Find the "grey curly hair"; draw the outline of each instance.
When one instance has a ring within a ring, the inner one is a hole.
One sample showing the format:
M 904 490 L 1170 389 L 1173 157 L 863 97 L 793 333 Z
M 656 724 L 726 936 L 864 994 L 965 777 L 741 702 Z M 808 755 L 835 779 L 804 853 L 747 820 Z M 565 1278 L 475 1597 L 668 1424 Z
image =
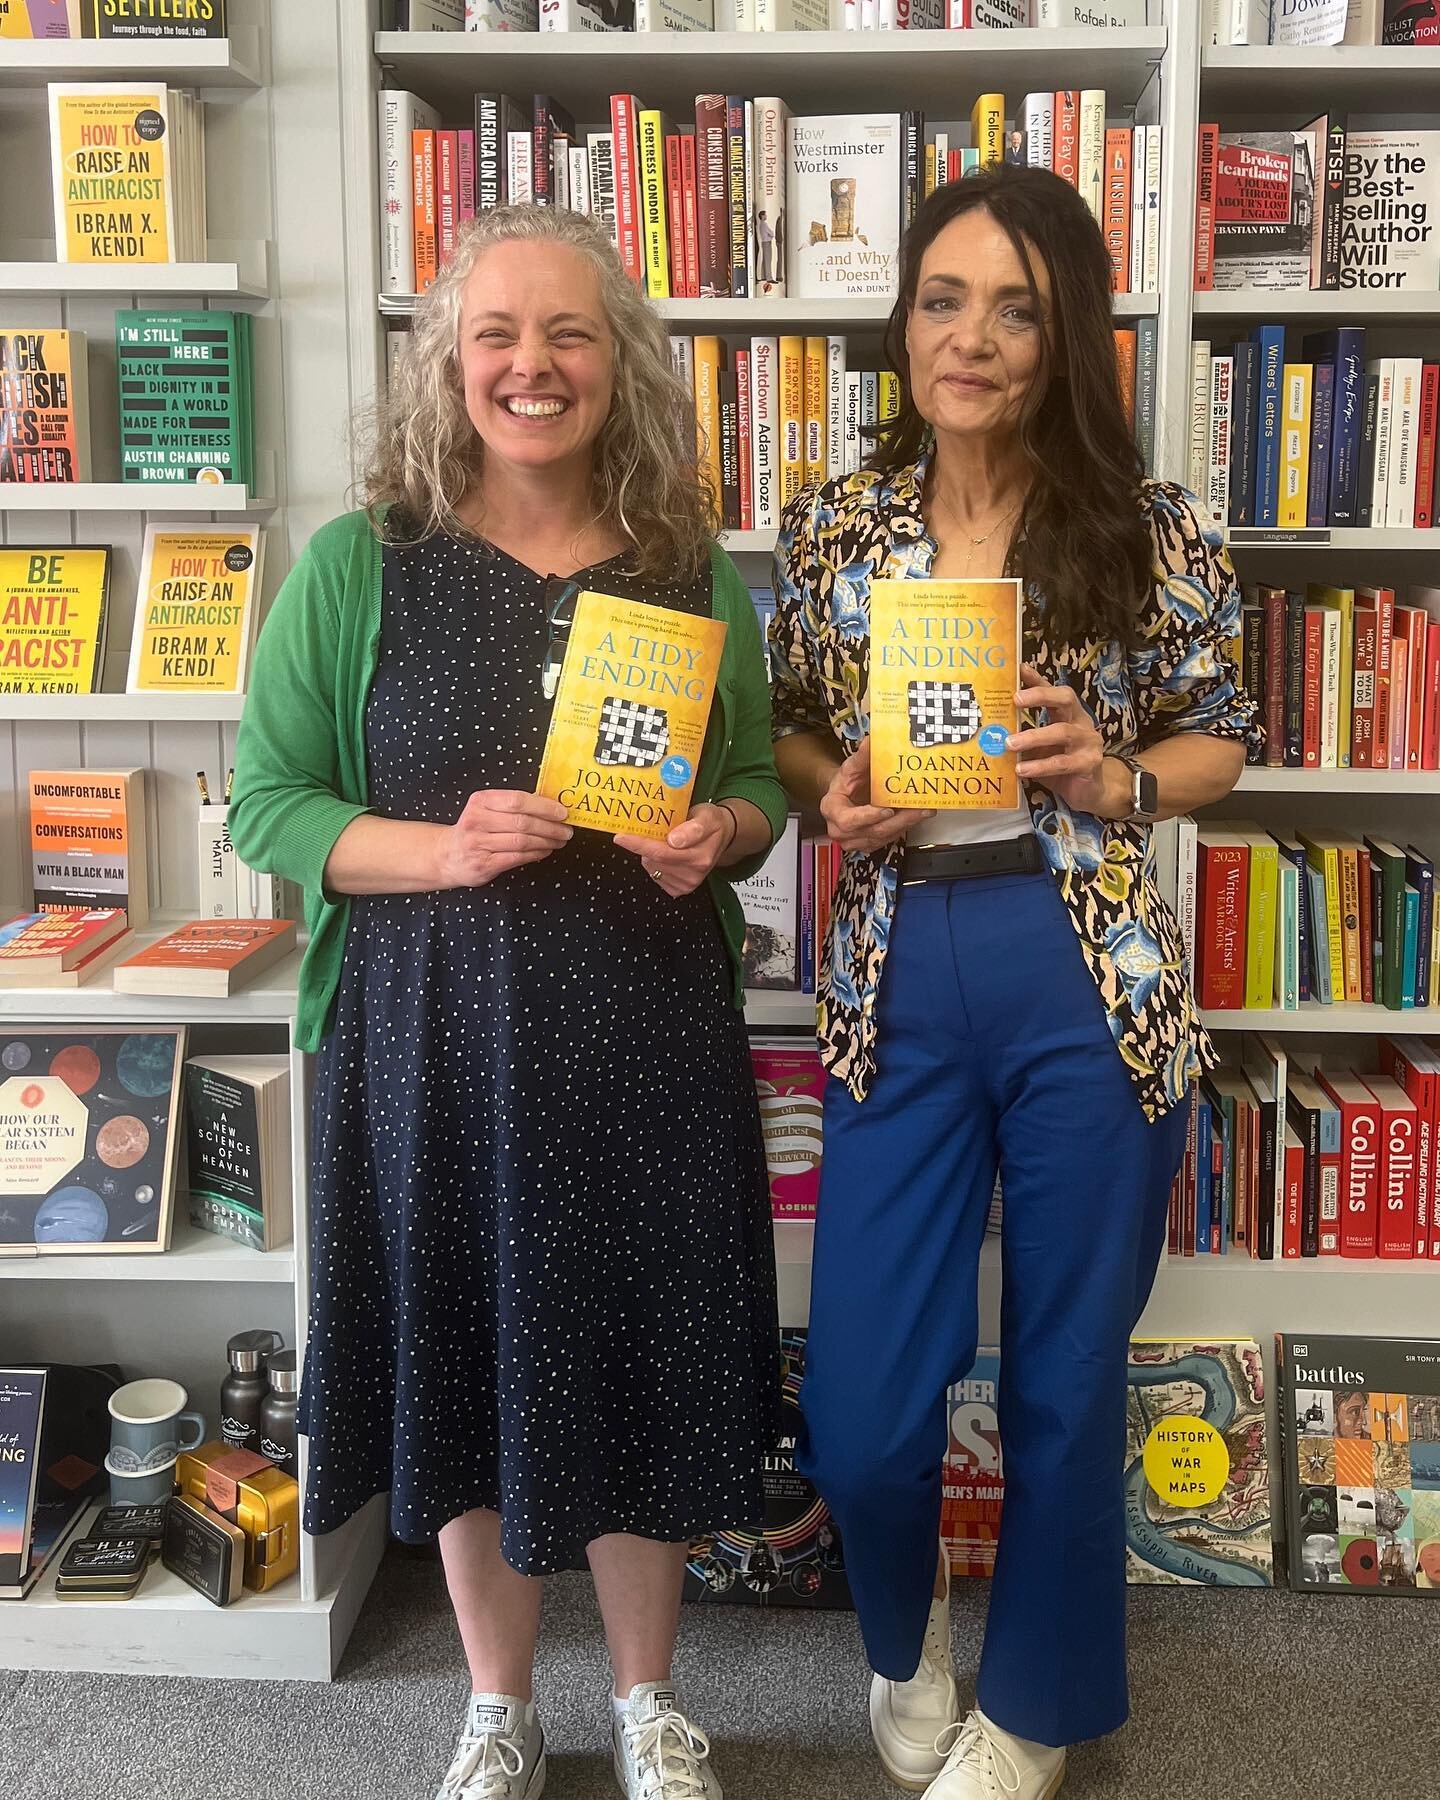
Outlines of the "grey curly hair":
M 602 305 L 613 344 L 613 398 L 594 452 L 594 520 L 612 527 L 633 544 L 632 567 L 643 578 L 695 577 L 706 563 L 716 518 L 716 498 L 699 462 L 693 398 L 674 370 L 664 321 L 628 278 L 603 226 L 567 209 L 529 205 L 496 207 L 462 226 L 454 254 L 417 306 L 408 344 L 392 375 L 389 396 L 375 408 L 363 433 L 368 440 L 361 491 L 378 535 L 393 541 L 400 533 L 467 535 L 456 509 L 472 488 L 485 452 L 466 409 L 458 350 L 464 286 L 480 257 L 501 242 L 551 242 L 567 245 L 589 259 L 598 274 Z

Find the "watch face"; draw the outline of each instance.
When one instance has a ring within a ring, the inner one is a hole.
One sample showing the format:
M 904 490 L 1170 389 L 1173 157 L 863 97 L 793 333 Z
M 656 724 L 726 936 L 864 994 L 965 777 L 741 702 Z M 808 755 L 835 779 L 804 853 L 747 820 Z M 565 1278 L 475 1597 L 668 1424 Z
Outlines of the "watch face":
M 1158 809 L 1158 780 L 1153 772 L 1141 768 L 1137 773 L 1137 812 L 1147 817 L 1153 817 Z

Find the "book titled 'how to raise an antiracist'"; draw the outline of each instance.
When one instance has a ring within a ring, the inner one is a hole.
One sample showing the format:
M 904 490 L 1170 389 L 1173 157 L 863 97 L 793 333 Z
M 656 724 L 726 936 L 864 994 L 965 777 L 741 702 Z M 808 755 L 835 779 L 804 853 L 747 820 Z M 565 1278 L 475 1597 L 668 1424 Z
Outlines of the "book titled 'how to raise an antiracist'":
M 687 815 L 726 633 L 724 622 L 589 591 L 578 596 L 536 791 L 565 805 L 569 824 L 614 833 L 629 833 L 663 840 Z
M 1018 780 L 1010 742 L 1019 725 L 1014 696 L 1020 680 L 1021 584 L 1017 581 L 876 580 L 871 587 L 870 709 L 871 713 L 871 797 L 873 804 L 901 808 L 1012 808 L 1018 804 Z

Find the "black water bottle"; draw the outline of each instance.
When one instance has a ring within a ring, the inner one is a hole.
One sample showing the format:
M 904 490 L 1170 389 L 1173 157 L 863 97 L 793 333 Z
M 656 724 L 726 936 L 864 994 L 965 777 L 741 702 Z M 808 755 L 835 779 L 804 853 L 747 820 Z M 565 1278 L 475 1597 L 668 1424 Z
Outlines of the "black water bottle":
M 273 1462 L 277 1468 L 297 1478 L 297 1424 L 298 1380 L 295 1352 L 282 1351 L 268 1357 L 266 1365 L 269 1387 L 260 1408 L 259 1453 Z
M 220 1403 L 220 1424 L 222 1440 L 229 1447 L 259 1452 L 261 1409 L 267 1392 L 266 1357 L 282 1350 L 283 1340 L 275 1331 L 253 1330 L 238 1334 L 230 1339 L 227 1347 L 230 1369 L 222 1384 Z

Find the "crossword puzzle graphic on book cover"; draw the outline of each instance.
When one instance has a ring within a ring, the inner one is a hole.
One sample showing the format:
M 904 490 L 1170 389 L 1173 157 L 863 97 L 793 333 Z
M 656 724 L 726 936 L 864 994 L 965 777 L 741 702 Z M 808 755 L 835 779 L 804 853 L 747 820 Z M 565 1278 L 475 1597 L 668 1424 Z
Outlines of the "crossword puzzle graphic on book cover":
M 1283 1438 L 1291 1586 L 1311 1590 L 1440 1595 L 1440 1341 L 1278 1335 L 1279 1412 Z

